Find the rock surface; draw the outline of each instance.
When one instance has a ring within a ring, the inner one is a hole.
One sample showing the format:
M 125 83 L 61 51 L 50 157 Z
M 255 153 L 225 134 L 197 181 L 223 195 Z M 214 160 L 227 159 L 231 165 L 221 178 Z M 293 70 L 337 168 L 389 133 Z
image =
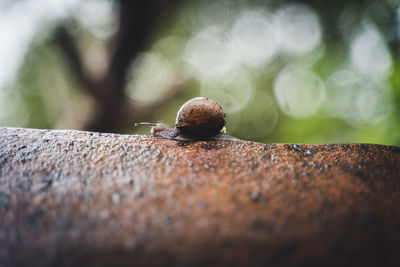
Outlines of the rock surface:
M 37 130 L 16 128 L 0 128 L 0 266 L 122 266 L 159 265 L 190 266 L 233 265 L 257 266 L 310 265 L 337 266 L 348 265 L 379 266 L 400 264 L 400 148 L 365 144 L 317 145 L 273 144 L 269 145 L 245 141 L 204 141 L 186 143 L 147 136 L 106 134 L 76 131 Z

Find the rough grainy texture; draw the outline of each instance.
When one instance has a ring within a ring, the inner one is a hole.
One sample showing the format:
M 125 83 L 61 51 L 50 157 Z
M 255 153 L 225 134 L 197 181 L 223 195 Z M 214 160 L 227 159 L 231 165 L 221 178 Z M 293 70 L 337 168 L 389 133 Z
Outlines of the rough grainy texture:
M 57 131 L 10 128 L 0 128 L 0 266 L 132 266 L 143 265 L 170 266 L 249 265 L 258 266 L 307 265 L 353 265 L 376 266 L 400 264 L 400 148 L 363 144 L 323 145 L 264 144 L 242 141 L 204 141 L 187 143 L 147 136 L 105 134 L 75 131 Z

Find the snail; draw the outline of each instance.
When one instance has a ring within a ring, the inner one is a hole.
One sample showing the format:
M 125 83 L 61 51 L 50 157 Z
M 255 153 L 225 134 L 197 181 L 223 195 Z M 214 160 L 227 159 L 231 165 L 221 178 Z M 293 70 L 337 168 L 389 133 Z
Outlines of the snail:
M 213 100 L 205 97 L 199 97 L 191 99 L 182 105 L 177 114 L 175 126 L 168 125 L 163 123 L 151 123 L 145 122 L 135 123 L 135 127 L 142 125 L 151 127 L 151 134 L 154 136 L 170 139 L 182 141 L 207 140 L 234 140 L 235 138 L 226 134 L 221 132 L 226 123 L 226 116 L 219 104 Z

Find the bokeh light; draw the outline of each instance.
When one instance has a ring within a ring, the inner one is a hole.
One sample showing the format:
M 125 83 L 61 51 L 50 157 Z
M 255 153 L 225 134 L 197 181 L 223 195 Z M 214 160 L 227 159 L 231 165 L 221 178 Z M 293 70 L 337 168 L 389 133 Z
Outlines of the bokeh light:
M 302 118 L 310 116 L 316 113 L 322 105 L 325 95 L 325 87 L 323 81 L 315 74 L 308 70 L 296 69 L 288 67 L 280 72 L 274 84 L 274 89 L 275 97 L 280 108 L 284 112 L 288 115 L 297 118 Z
M 318 17 L 310 7 L 302 4 L 294 4 L 290 5 L 285 5 L 274 14 L 274 30 L 275 36 L 283 52 L 296 55 L 297 54 L 303 54 L 312 50 L 320 43 L 322 36 Z
M 400 145 L 400 138 L 392 133 L 400 132 L 399 73 L 398 58 L 400 2 L 391 0 L 369 1 L 362 7 L 351 1 L 336 10 L 326 10 L 324 4 L 282 1 L 216 1 L 206 0 L 185 2 L 172 8 L 170 20 L 154 21 L 154 31 L 147 38 L 142 49 L 130 63 L 126 78 L 125 95 L 136 108 L 156 103 L 181 88 L 185 89 L 152 116 L 152 120 L 171 123 L 179 105 L 189 98 L 199 96 L 210 97 L 221 104 L 228 116 L 228 133 L 244 139 L 266 142 L 296 141 L 311 142 L 347 142 L 368 141 Z M 113 38 L 118 32 L 118 2 L 111 0 L 59 0 L 61 1 L 23 0 L 0 5 L 0 35 L 5 36 L 0 43 L 0 61 L 8 63 L 0 65 L 0 125 L 13 126 L 58 128 L 74 127 L 82 121 L 74 113 L 89 115 L 93 111 L 94 99 L 85 95 L 82 85 L 75 81 L 52 39 L 52 34 L 59 23 L 71 28 L 81 54 L 84 67 L 92 77 L 100 77 L 107 72 L 114 47 Z M 317 128 L 332 129 L 323 135 Z
M 187 64 L 192 71 L 194 76 L 198 76 L 204 79 L 209 78 L 218 78 L 227 74 L 234 69 L 234 60 L 233 53 L 226 41 L 226 32 L 222 28 L 215 26 L 209 26 L 198 33 L 190 39 L 188 40 L 185 51 L 186 53 Z
M 367 27 L 359 32 L 354 38 L 352 42 L 351 41 L 350 52 L 351 62 L 356 70 L 357 70 L 361 73 L 370 77 L 381 78 L 386 78 L 390 74 L 391 70 L 392 62 L 390 53 L 385 42 L 382 37 L 378 31 L 371 27 Z
M 143 102 L 151 102 L 158 98 L 167 92 L 170 87 L 174 85 L 174 81 L 175 75 L 174 70 L 167 60 L 160 55 L 154 52 L 152 53 L 143 53 L 136 59 L 132 65 L 132 71 L 133 75 L 127 85 L 128 90 L 127 93 L 132 99 Z
M 223 79 L 215 80 L 207 80 L 202 83 L 201 90 L 201 95 L 211 98 L 221 104 L 223 108 L 226 113 L 233 113 L 237 112 L 241 110 L 248 105 L 253 96 L 254 92 L 254 88 L 251 80 L 250 79 L 249 75 L 245 70 L 239 69 L 227 75 Z
M 335 117 L 339 117 L 347 121 L 351 125 L 356 125 L 361 126 L 377 124 L 385 119 L 389 116 L 391 109 L 391 87 L 385 83 L 372 80 L 367 77 L 360 74 L 353 70 L 340 70 L 329 77 L 327 81 L 327 94 L 326 109 L 329 115 Z
M 253 10 L 249 11 L 247 10 L 239 15 L 232 28 L 230 37 L 231 46 L 234 52 L 234 56 L 242 63 L 252 66 L 261 66 L 271 60 L 277 51 L 278 47 L 274 37 L 273 28 L 271 24 L 271 19 L 269 14 L 262 10 Z

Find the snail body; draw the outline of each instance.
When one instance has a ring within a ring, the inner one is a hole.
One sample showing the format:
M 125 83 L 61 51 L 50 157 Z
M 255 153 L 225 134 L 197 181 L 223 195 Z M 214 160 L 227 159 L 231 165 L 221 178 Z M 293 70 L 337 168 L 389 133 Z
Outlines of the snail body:
M 150 126 L 152 135 L 164 138 L 183 141 L 200 140 L 230 140 L 234 138 L 221 132 L 226 123 L 226 116 L 221 107 L 218 103 L 208 98 L 202 97 L 198 97 L 190 100 L 183 104 L 177 114 L 175 126 L 173 126 L 161 123 L 148 123 L 144 122 L 135 124 L 136 125 L 141 125 Z

